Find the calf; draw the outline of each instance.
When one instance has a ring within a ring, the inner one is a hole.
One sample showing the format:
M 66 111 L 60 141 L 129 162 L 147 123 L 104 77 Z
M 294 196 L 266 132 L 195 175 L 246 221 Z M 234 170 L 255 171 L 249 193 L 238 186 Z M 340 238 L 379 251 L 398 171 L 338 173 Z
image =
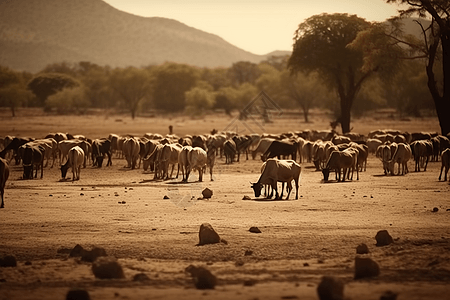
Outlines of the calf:
M 8 164 L 6 160 L 0 157 L 0 189 L 1 203 L 0 208 L 4 208 L 4 192 L 5 186 L 9 176 L 9 172 L 10 172 Z
M 82 166 L 84 162 L 85 156 L 83 149 L 79 146 L 74 146 L 69 150 L 67 162 L 63 165 L 61 167 L 61 174 L 63 179 L 65 179 L 68 169 L 70 166 L 72 169 L 72 181 L 81 179 L 80 178 L 80 174 L 81 166 Z
M 295 183 L 296 195 L 295 199 L 298 199 L 299 178 L 301 171 L 301 166 L 292 160 L 280 160 L 273 158 L 266 161 L 260 177 L 256 183 L 252 183 L 251 187 L 254 191 L 256 197 L 260 197 L 262 188 L 266 184 L 272 186 L 272 191 L 275 189 L 276 199 L 282 199 L 283 190 L 280 197 L 278 193 L 277 186 L 277 182 L 286 182 L 288 187 L 288 194 L 286 198 L 287 200 L 289 198 L 292 188 L 292 179 Z
M 439 182 L 441 179 L 442 173 L 445 167 L 444 177 L 444 181 L 447 181 L 447 174 L 449 170 L 450 166 L 450 150 L 449 148 L 445 150 L 444 150 L 441 155 L 441 169 L 439 177 Z

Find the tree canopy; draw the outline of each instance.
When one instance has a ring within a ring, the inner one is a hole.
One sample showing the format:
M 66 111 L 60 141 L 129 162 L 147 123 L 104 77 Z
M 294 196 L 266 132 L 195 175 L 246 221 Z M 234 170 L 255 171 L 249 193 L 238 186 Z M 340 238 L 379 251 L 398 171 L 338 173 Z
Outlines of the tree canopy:
M 316 71 L 328 87 L 336 91 L 339 96 L 340 100 L 341 115 L 339 121 L 341 124 L 343 134 L 350 131 L 350 113 L 353 102 L 362 85 L 373 73 L 377 71 L 376 67 L 371 69 L 363 70 L 363 52 L 357 49 L 353 49 L 347 46 L 356 38 L 358 33 L 368 28 L 370 23 L 355 15 L 341 14 L 322 14 L 310 17 L 304 22 L 300 24 L 294 35 L 294 43 L 293 52 L 288 62 L 288 67 L 294 75 L 301 71 L 307 73 Z

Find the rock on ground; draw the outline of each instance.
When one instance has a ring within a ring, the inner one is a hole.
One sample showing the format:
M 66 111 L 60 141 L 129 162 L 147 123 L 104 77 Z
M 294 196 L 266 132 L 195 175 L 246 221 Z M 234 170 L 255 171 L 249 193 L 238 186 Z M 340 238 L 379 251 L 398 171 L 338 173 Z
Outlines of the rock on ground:
M 210 271 L 203 267 L 198 267 L 191 265 L 184 270 L 189 273 L 190 273 L 194 281 L 194 283 L 197 289 L 214 289 L 217 282 L 216 276 L 213 275 Z
M 122 268 L 115 258 L 109 257 L 99 257 L 92 265 L 92 270 L 96 278 L 103 279 L 116 279 L 125 278 L 124 273 Z
M 66 300 L 89 300 L 91 299 L 88 292 L 86 290 L 80 289 L 71 289 L 73 290 L 69 290 L 66 296 Z
M 356 247 L 356 253 L 359 254 L 368 254 L 369 252 L 368 246 L 364 243 L 361 244 Z
M 378 231 L 375 237 L 376 241 L 377 241 L 376 246 L 380 247 L 381 246 L 385 246 L 390 244 L 393 243 L 393 239 L 391 235 L 389 234 L 387 230 L 380 230 L 382 231 Z
M 338 278 L 331 276 L 323 276 L 321 281 L 317 288 L 317 292 L 320 300 L 340 300 L 344 299 L 344 285 L 343 281 Z
M 356 256 L 355 259 L 355 268 L 354 279 L 358 279 L 365 278 L 375 277 L 379 275 L 380 271 L 379 265 L 369 257 L 362 257 Z
M 200 226 L 199 235 L 199 245 L 211 244 L 220 243 L 221 239 L 219 235 L 213 228 L 210 223 L 204 223 Z

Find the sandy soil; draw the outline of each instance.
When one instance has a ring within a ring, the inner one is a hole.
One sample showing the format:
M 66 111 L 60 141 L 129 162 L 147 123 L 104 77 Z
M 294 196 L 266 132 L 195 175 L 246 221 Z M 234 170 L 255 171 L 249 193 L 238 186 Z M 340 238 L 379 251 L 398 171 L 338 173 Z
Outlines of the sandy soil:
M 126 170 L 124 160 L 115 158 L 111 167 L 82 169 L 80 181 L 62 181 L 58 168 L 45 168 L 43 179 L 21 180 L 22 168 L 14 165 L 6 188 L 5 208 L 0 211 L 0 257 L 10 253 L 18 259 L 17 268 L 0 268 L 0 299 L 64 299 L 68 290 L 75 287 L 86 289 L 93 299 L 318 299 L 316 289 L 322 275 L 333 275 L 345 281 L 345 299 L 378 299 L 387 289 L 399 294 L 397 299 L 447 299 L 450 291 L 450 184 L 438 181 L 440 162 L 431 162 L 426 172 L 412 172 L 404 176 L 384 176 L 380 162 L 370 155 L 367 170 L 360 174 L 360 181 L 323 183 L 321 173 L 315 171 L 311 164 L 303 163 L 299 199 L 278 201 L 255 199 L 249 183 L 258 180 L 261 161 L 245 160 L 230 166 L 219 158 L 213 181 L 209 181 L 209 176 L 200 184 L 193 175 L 187 184 L 180 184 L 179 180 L 153 181 L 153 174 L 143 173 L 142 169 Z M 96 280 L 91 270 L 91 264 L 69 257 L 65 249 L 72 249 L 77 243 L 86 248 L 96 246 L 105 248 L 108 255 L 117 257 L 125 272 L 125 280 Z M 366 243 L 370 250 L 369 256 L 380 265 L 381 273 L 376 279 L 353 280 L 356 245 Z M 190 275 L 183 270 L 190 264 L 205 266 L 219 279 L 216 289 L 204 291 L 195 289 Z M 229 244 L 197 246 L 199 225 L 209 222 Z M 396 242 L 386 247 L 375 247 L 375 233 L 387 229 Z M 212 199 L 197 200 L 206 186 L 214 192 Z M 136 273 L 146 273 L 151 281 L 137 282 L 132 280 Z M 257 234 L 248 231 L 251 226 L 257 226 L 263 233 Z M 251 250 L 253 255 L 245 255 L 246 250 Z M 251 200 L 243 200 L 244 195 L 250 196 Z M 411 162 L 408 169 L 414 170 Z

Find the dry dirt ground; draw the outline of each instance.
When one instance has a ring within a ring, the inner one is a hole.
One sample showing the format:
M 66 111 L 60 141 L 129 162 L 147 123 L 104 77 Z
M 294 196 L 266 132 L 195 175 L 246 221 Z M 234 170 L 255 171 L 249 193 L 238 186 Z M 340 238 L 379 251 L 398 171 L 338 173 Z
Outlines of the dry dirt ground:
M 438 181 L 440 162 L 430 163 L 426 172 L 414 172 L 413 162 L 409 164 L 410 173 L 405 176 L 384 176 L 380 162 L 370 155 L 366 172 L 362 172 L 359 180 L 343 183 L 323 183 L 321 174 L 308 163 L 302 164 L 302 174 L 298 201 L 292 193 L 289 200 L 278 201 L 255 198 L 249 184 L 259 178 L 261 161 L 241 159 L 240 163 L 225 165 L 223 159 L 218 159 L 213 182 L 206 175 L 202 184 L 192 175 L 188 184 L 181 184 L 178 179 L 166 181 L 153 181 L 153 174 L 126 169 L 124 159 L 114 158 L 112 167 L 82 169 L 80 181 L 62 181 L 58 167 L 44 169 L 44 179 L 21 180 L 22 167 L 14 165 L 6 188 L 5 208 L 0 210 L 0 257 L 10 253 L 18 259 L 18 266 L 14 268 L 0 268 L 0 299 L 64 299 L 68 290 L 75 287 L 86 289 L 93 299 L 318 299 L 316 289 L 322 275 L 333 275 L 345 281 L 345 299 L 378 299 L 387 289 L 399 294 L 397 299 L 448 299 L 450 289 L 450 184 Z M 126 279 L 108 280 L 96 279 L 91 270 L 91 263 L 80 262 L 79 258 L 69 258 L 64 249 L 72 249 L 77 243 L 86 248 L 96 246 L 105 248 L 108 255 L 116 257 L 124 270 Z M 371 252 L 367 255 L 380 265 L 380 275 L 374 279 L 353 280 L 356 246 L 365 242 Z M 191 264 L 208 268 L 219 279 L 215 290 L 196 290 L 185 268 Z M 228 244 L 197 246 L 199 226 L 209 222 Z M 396 242 L 386 247 L 375 247 L 375 233 L 387 229 Z M 13 127 L 23 135 L 41 136 L 51 130 L 47 127 L 40 132 L 31 123 L 29 131 Z M 211 199 L 197 200 L 206 186 L 214 192 Z M 136 273 L 145 273 L 151 281 L 136 282 L 132 280 Z M 258 234 L 249 232 L 250 226 L 256 226 L 263 232 Z M 118 129 L 109 127 L 98 135 Z M 249 195 L 251 200 L 243 200 L 244 195 Z M 65 126 L 56 127 L 64 132 Z

